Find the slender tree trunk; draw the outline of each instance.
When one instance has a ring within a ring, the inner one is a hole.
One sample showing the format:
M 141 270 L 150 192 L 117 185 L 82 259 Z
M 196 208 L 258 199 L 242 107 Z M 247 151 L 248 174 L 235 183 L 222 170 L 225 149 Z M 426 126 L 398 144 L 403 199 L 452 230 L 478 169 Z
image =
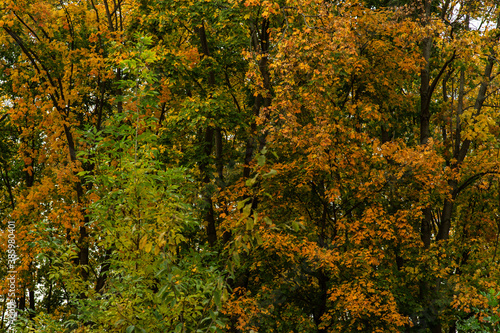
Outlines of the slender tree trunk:
M 95 290 L 97 292 L 101 292 L 103 288 L 111 265 L 110 260 L 112 253 L 112 249 L 107 249 L 104 258 L 99 275 L 96 282 L 94 291 Z
M 432 96 L 430 74 L 430 58 L 432 47 L 432 37 L 429 36 L 423 39 L 422 44 L 422 55 L 425 63 L 421 69 L 420 78 L 420 144 L 425 146 L 428 142 L 430 137 L 430 101 Z M 431 208 L 430 206 L 423 209 L 423 219 L 421 223 L 421 238 L 425 248 L 429 248 L 431 240 L 431 236 L 432 228 L 431 229 L 432 215 Z M 424 26 L 428 24 L 430 17 L 431 4 L 430 0 L 423 0 L 424 10 L 422 21 Z
M 260 75 L 263 81 L 263 85 L 266 92 L 265 95 L 258 93 L 255 97 L 254 103 L 252 109 L 252 117 L 250 125 L 250 132 L 247 139 L 245 148 L 243 174 L 243 178 L 250 178 L 252 170 L 251 163 L 254 157 L 256 149 L 262 150 L 266 143 L 266 137 L 265 133 L 258 133 L 257 118 L 261 116 L 262 109 L 270 106 L 272 101 L 271 96 L 271 86 L 268 60 L 269 43 L 270 39 L 269 32 L 269 19 L 263 19 L 260 28 L 257 28 L 252 22 L 250 28 L 251 29 L 252 45 L 253 51 L 261 57 L 258 61 Z M 237 281 L 230 283 L 234 289 L 246 285 L 248 282 L 249 271 L 247 269 Z M 236 327 L 237 318 L 232 316 L 229 332 L 240 332 Z M 254 197 L 252 200 L 252 210 L 256 209 L 258 205 L 258 198 Z M 226 231 L 224 237 L 224 241 L 228 242 L 231 236 L 230 231 Z
M 250 134 L 247 140 L 245 151 L 243 177 L 245 178 L 249 178 L 252 170 L 250 164 L 255 154 L 255 150 L 264 148 L 266 141 L 266 137 L 264 133 L 257 133 L 257 118 L 261 116 L 262 109 L 270 106 L 272 101 L 271 96 L 271 92 L 270 75 L 268 62 L 269 40 L 269 21 L 265 18 L 262 22 L 259 32 L 257 27 L 252 24 L 251 27 L 252 45 L 255 53 L 260 55 L 260 59 L 258 60 L 259 70 L 263 82 L 263 86 L 266 92 L 265 95 L 260 93 L 255 97 L 255 101 L 252 108 L 253 114 L 253 118 L 250 127 Z
M 455 163 L 453 163 L 452 168 L 456 170 L 464 160 L 469 149 L 471 141 L 467 139 L 461 142 L 461 128 L 460 117 L 464 111 L 465 79 L 464 69 L 460 74 L 459 100 L 458 103 L 456 119 L 457 125 L 456 124 L 455 142 L 454 157 Z M 438 236 L 438 239 L 445 240 L 449 238 L 449 234 L 451 227 L 451 222 L 453 205 L 453 201 L 459 193 L 455 192 L 457 191 L 458 183 L 454 180 L 450 180 L 449 184 L 452 194 L 451 200 L 445 199 Z M 475 100 L 474 109 L 475 110 L 474 115 L 476 116 L 480 114 L 485 100 L 488 87 L 490 82 L 493 69 L 496 58 L 494 53 L 489 58 L 483 74 L 483 79 L 481 83 Z M 500 17 L 497 22 L 497 26 L 500 26 Z
M 26 295 L 26 290 L 23 286 L 22 291 L 22 295 L 19 300 L 19 304 L 18 307 L 20 311 L 22 311 L 26 309 L 26 300 L 25 293 Z
M 425 63 L 421 71 L 420 99 L 420 142 L 423 146 L 429 141 L 430 135 L 430 104 L 432 93 L 430 89 L 430 56 L 432 48 L 432 37 L 426 37 L 422 42 L 422 53 Z
M 319 298 L 313 310 L 313 318 L 316 325 L 318 327 L 322 324 L 322 317 L 328 308 L 326 307 L 328 296 L 328 278 L 321 269 L 317 272 L 318 285 L 320 292 Z M 317 331 L 319 333 L 326 333 L 328 329 L 324 328 L 318 328 Z
M 204 202 L 204 218 L 206 225 L 207 238 L 210 245 L 212 246 L 217 242 L 216 223 L 214 213 L 212 198 L 212 194 L 210 193 L 209 186 L 212 178 L 210 174 L 209 167 L 210 155 L 211 157 L 214 144 L 214 136 L 216 132 L 212 126 L 207 125 L 202 142 L 204 156 L 198 167 L 203 178 L 204 188 L 202 192 L 202 198 Z M 205 57 L 210 57 L 210 52 L 204 24 L 203 21 L 197 30 L 198 36 L 200 40 L 200 44 L 202 53 Z M 215 75 L 212 69 L 209 73 L 208 82 L 211 89 L 215 88 Z M 220 148 L 222 150 L 222 144 L 220 141 L 220 145 L 216 148 L 218 153 Z M 211 91 L 208 97 L 211 98 Z M 223 155 L 221 151 L 220 156 Z
M 51 309 L 52 295 L 52 291 L 53 285 L 52 281 L 49 281 L 50 284 L 49 287 L 48 293 L 46 299 L 46 309 L 47 313 L 51 313 Z
M 9 170 L 5 169 L 5 174 L 0 168 L 0 175 L 2 178 L 6 187 L 7 191 L 9 195 L 10 205 L 11 203 L 11 208 L 13 209 L 15 208 L 15 204 L 14 197 L 12 191 L 12 189 L 9 178 L 8 171 Z
M 430 59 L 433 43 L 432 36 L 427 36 L 422 40 L 421 45 L 422 53 L 424 64 L 421 69 L 420 78 L 420 144 L 424 146 L 428 144 L 430 137 L 430 105 L 432 94 L 430 72 Z M 423 303 L 425 311 L 420 320 L 421 322 L 419 326 L 424 329 L 428 328 L 434 333 L 438 330 L 440 331 L 440 325 L 436 311 L 433 306 L 432 293 L 432 288 L 427 281 L 419 281 L 420 297 Z M 423 209 L 423 217 L 421 223 L 421 239 L 423 243 L 424 249 L 429 249 L 432 238 L 432 207 L 429 205 Z M 422 20 L 423 27 L 428 25 L 431 15 L 431 0 L 422 0 L 423 7 Z
M 30 319 L 33 319 L 35 315 L 35 294 L 33 288 L 33 287 L 29 289 L 29 294 L 28 292 L 29 298 L 29 307 L 31 311 L 29 315 Z

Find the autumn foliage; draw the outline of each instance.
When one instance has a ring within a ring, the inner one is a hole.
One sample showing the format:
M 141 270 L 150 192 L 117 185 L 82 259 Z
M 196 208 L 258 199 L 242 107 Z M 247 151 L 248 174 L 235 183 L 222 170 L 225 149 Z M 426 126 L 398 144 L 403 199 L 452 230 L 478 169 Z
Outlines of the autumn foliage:
M 8 221 L 15 221 L 18 254 L 16 296 L 18 332 L 496 332 L 499 323 L 500 273 L 498 262 L 500 227 L 500 89 L 498 56 L 500 13 L 497 1 L 403 0 L 330 1 L 310 0 L 163 0 L 4 0 L 0 2 L 0 262 L 0 303 L 5 314 L 8 295 Z M 2 315 L 1 332 L 9 330 L 7 319 Z

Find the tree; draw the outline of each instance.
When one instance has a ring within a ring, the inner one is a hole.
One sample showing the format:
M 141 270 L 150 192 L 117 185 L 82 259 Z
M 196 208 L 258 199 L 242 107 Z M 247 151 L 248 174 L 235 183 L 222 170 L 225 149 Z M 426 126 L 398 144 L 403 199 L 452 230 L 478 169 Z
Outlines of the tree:
M 26 331 L 227 332 L 369 332 L 453 332 L 458 328 L 486 327 L 485 314 L 493 320 L 498 277 L 498 147 L 499 131 L 496 51 L 498 11 L 495 1 L 309 1 L 283 0 L 211 1 L 101 0 L 75 1 L 3 1 L 0 25 L 2 110 L 0 114 L 1 221 L 16 220 L 21 260 L 19 267 L 18 306 L 23 312 L 18 325 Z

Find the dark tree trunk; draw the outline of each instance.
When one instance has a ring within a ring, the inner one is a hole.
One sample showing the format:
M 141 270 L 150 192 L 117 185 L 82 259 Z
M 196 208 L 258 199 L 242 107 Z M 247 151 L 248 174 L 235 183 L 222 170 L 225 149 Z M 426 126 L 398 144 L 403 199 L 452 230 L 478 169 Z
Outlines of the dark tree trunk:
M 202 199 L 204 203 L 204 218 L 206 225 L 206 230 L 208 241 L 211 246 L 215 245 L 217 239 L 216 226 L 216 222 L 214 214 L 212 198 L 209 188 L 208 188 L 212 178 L 209 169 L 210 157 L 212 154 L 214 143 L 214 136 L 216 133 L 214 129 L 209 125 L 207 125 L 202 142 L 203 148 L 203 159 L 198 166 L 203 178 L 204 187 L 202 195 Z M 197 30 L 198 36 L 200 40 L 200 44 L 202 53 L 205 57 L 210 57 L 210 52 L 204 24 L 203 21 Z M 215 76 L 214 71 L 210 70 L 209 73 L 208 82 L 211 89 L 215 86 Z M 219 144 L 216 148 L 218 154 L 222 147 L 222 142 L 219 142 Z M 222 156 L 222 151 L 220 151 L 220 156 Z M 211 98 L 211 92 L 208 97 Z M 222 175 L 222 170 L 219 171 Z M 219 161 L 216 162 L 218 165 Z

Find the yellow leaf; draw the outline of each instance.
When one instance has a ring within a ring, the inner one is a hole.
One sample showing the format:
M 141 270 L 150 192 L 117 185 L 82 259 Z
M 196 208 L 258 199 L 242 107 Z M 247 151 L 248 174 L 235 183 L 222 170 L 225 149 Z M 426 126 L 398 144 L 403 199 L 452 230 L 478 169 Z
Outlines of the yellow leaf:
M 142 237 L 139 243 L 139 249 L 141 250 L 146 246 L 147 240 L 147 235 L 146 235 Z

